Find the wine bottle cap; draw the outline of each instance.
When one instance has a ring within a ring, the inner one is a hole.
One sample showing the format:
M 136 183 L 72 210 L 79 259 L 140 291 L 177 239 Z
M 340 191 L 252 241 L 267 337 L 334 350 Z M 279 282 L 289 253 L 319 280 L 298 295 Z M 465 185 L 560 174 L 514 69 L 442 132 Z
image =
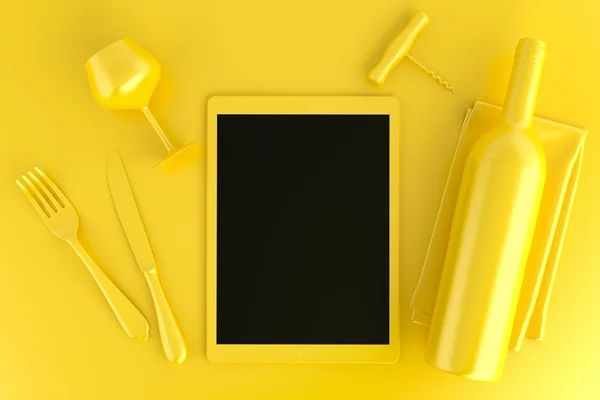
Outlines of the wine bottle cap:
M 529 56 L 534 57 L 545 58 L 546 54 L 547 47 L 546 43 L 540 40 L 531 38 L 524 38 L 520 40 L 515 53 L 515 57 L 522 56 Z

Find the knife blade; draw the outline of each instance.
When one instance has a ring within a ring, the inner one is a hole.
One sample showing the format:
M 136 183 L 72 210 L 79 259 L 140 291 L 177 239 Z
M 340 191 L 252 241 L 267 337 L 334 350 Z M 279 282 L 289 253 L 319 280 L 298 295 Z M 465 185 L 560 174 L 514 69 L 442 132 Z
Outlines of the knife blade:
M 109 154 L 107 165 L 107 172 L 109 187 L 113 202 L 131 248 L 140 269 L 144 272 L 150 272 L 155 269 L 156 263 L 134 196 L 120 156 L 116 151 Z

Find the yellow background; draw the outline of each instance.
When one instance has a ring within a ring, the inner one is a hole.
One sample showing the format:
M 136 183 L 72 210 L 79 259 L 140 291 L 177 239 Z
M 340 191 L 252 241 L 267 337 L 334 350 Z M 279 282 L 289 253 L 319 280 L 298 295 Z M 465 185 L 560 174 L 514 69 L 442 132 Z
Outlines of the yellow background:
M 600 109 L 595 101 L 599 92 L 600 5 L 592 0 L 553 1 L 533 0 L 374 0 L 368 1 L 322 0 L 283 1 L 279 0 L 143 0 L 23 0 L 4 2 L 0 22 L 0 80 L 2 136 L 0 183 L 0 319 L 0 398 L 9 400 L 40 399 L 282 399 L 413 399 L 593 399 L 600 391 L 600 289 L 598 230 L 600 219 L 595 176 L 600 172 L 600 150 L 594 136 L 600 122 Z M 205 358 L 204 163 L 168 178 L 150 169 L 165 153 L 141 113 L 103 109 L 93 101 L 82 64 L 98 49 L 129 35 L 158 58 L 164 70 L 152 107 L 165 129 L 180 143 L 205 140 L 206 102 L 211 95 L 342 95 L 397 95 L 401 104 L 401 243 L 401 355 L 398 364 L 386 365 L 213 365 Z M 409 322 L 408 304 L 421 267 L 464 112 L 477 99 L 501 104 L 517 40 L 528 35 L 547 41 L 549 48 L 536 112 L 541 116 L 590 129 L 583 170 L 550 309 L 547 336 L 543 342 L 527 342 L 520 354 L 509 354 L 503 379 L 497 384 L 476 383 L 437 371 L 423 363 L 426 330 Z M 52 236 L 12 181 L 35 164 L 47 171 L 75 205 L 82 220 L 80 235 L 96 260 L 150 320 L 152 337 L 144 344 L 127 339 L 83 264 L 66 244 Z M 190 355 L 182 366 L 171 365 L 164 360 L 150 294 L 129 250 L 110 198 L 105 175 L 105 159 L 110 150 L 121 151 L 157 258 L 163 284 L 186 337 Z M 389 41 L 415 10 L 426 11 L 432 22 L 418 38 L 410 54 L 455 85 L 456 96 L 447 92 L 405 59 L 381 90 L 369 86 L 365 76 Z

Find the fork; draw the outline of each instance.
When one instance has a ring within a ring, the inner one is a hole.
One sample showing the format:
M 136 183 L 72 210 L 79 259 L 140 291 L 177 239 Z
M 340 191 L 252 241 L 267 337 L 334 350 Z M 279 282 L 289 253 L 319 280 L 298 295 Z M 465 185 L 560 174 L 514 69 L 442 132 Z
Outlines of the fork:
M 149 326 L 147 321 L 141 313 L 101 270 L 92 259 L 79 241 L 77 235 L 79 223 L 79 218 L 73 206 L 61 191 L 38 167 L 21 177 L 16 183 L 27 197 L 47 227 L 54 235 L 68 243 L 81 259 L 86 266 L 105 297 L 119 322 L 129 337 L 143 341 L 148 338 Z

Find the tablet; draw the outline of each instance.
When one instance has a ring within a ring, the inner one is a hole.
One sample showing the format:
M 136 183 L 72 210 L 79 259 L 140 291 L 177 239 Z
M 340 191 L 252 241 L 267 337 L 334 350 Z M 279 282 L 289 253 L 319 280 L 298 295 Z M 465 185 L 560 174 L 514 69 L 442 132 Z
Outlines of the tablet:
M 389 363 L 397 360 L 399 352 L 398 158 L 399 146 L 398 101 L 390 97 L 213 97 L 208 102 L 207 129 L 207 356 L 213 362 Z

